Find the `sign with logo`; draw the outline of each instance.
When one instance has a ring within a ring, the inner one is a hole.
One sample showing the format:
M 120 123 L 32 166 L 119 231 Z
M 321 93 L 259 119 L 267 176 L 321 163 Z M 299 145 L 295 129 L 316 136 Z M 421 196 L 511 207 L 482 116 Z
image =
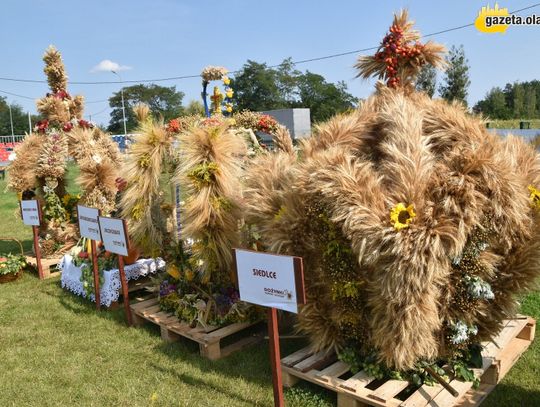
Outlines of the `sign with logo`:
M 303 283 L 303 274 L 301 258 L 297 257 L 264 253 L 247 250 L 234 249 L 240 296 L 241 300 L 267 307 L 279 309 L 295 313 L 298 313 L 298 304 L 305 304 L 305 297 Z
M 124 256 L 128 256 L 128 239 L 124 220 L 121 219 L 99 216 L 99 226 L 104 247 L 109 252 Z
M 99 210 L 95 208 L 87 207 L 82 205 L 78 205 L 77 208 L 78 214 L 78 218 L 80 233 L 81 237 L 87 238 L 92 240 L 99 241 L 101 240 L 100 228 L 99 223 Z
M 22 200 L 20 204 L 21 208 L 21 213 L 24 225 L 35 226 L 40 226 L 41 215 L 39 207 L 39 204 L 37 200 Z

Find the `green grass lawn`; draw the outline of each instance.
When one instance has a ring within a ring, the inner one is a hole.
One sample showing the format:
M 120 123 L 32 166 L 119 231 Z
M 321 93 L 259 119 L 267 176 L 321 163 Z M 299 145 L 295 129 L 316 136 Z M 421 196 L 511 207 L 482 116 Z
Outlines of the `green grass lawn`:
M 219 361 L 211 362 L 199 357 L 197 345 L 186 340 L 171 344 L 162 342 L 158 327 L 148 324 L 141 328 L 127 328 L 122 310 L 96 312 L 90 303 L 62 290 L 58 278 L 40 281 L 33 274 L 26 274 L 22 279 L 14 283 L 0 285 L 0 406 L 229 406 L 272 406 L 272 393 L 267 341 Z M 540 346 L 537 340 L 487 400 L 485 406 L 540 406 Z M 14 194 L 0 192 L 0 237 L 13 236 L 23 240 L 27 249 L 31 244 L 31 232 L 15 215 L 17 208 Z M 297 407 L 328 407 L 337 405 L 335 395 L 308 385 L 300 385 L 286 392 L 287 405 Z M 534 293 L 522 298 L 522 312 L 540 319 L 540 293 Z M 297 340 L 282 341 L 283 356 L 305 345 Z M 0 242 L 0 253 L 10 248 L 6 243 Z M 0 191 L 4 191 L 6 183 L 0 180 Z M 70 179 L 76 175 L 76 169 L 72 168 Z

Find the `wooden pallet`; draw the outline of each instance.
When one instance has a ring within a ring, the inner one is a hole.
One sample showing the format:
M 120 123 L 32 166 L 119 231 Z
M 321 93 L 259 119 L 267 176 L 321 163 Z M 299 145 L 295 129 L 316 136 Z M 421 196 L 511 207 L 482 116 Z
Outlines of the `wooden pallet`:
M 57 267 L 61 261 L 62 257 L 53 257 L 51 258 L 42 258 L 41 261 L 44 279 L 52 278 L 55 277 L 60 276 L 60 272 Z M 35 256 L 30 256 L 25 256 L 28 263 L 37 270 L 37 261 Z
M 450 385 L 459 392 L 459 397 L 454 397 L 440 385 L 431 386 L 423 385 L 403 400 L 396 397 L 407 388 L 413 388 L 409 382 L 400 380 L 389 380 L 379 383 L 363 371 L 353 375 L 347 364 L 338 360 L 335 354 L 321 353 L 313 353 L 308 346 L 282 359 L 281 363 L 284 387 L 292 386 L 301 379 L 314 383 L 337 393 L 338 407 L 383 406 L 402 406 L 406 407 L 437 406 L 443 407 L 456 406 L 462 407 L 479 405 L 495 387 L 498 382 L 502 379 L 534 339 L 535 329 L 535 320 L 529 317 L 519 316 L 514 319 L 505 321 L 505 326 L 493 342 L 483 343 L 483 367 L 474 371 L 481 380 L 480 389 L 472 389 L 473 383 L 456 380 L 451 380 Z
M 262 340 L 262 336 L 260 335 L 245 337 L 226 346 L 222 346 L 221 340 L 258 323 L 256 322 L 235 323 L 221 328 L 212 326 L 208 326 L 204 328 L 200 326 L 193 328 L 188 324 L 179 320 L 174 314 L 161 311 L 157 298 L 153 298 L 148 300 L 131 305 L 132 316 L 134 325 L 139 325 L 143 324 L 145 320 L 149 321 L 160 326 L 162 339 L 167 342 L 173 342 L 177 341 L 182 337 L 187 338 L 199 343 L 200 351 L 201 356 L 205 357 L 211 360 L 218 360 L 246 347 Z

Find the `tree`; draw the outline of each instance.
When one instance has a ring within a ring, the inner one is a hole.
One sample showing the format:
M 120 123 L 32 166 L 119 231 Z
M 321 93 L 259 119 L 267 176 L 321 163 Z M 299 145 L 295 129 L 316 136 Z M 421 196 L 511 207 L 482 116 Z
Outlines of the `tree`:
M 510 119 L 534 119 L 540 117 L 540 106 L 537 104 L 540 97 L 540 81 L 535 80 L 528 82 L 522 82 L 506 83 L 504 90 L 499 87 L 494 87 L 488 92 L 483 100 L 478 101 L 473 110 L 483 114 L 493 119 L 499 119 L 503 120 Z
M 437 73 L 436 69 L 433 65 L 427 64 L 422 67 L 422 68 L 418 76 L 416 84 L 416 90 L 425 92 L 430 98 L 434 95 L 436 88 L 436 77 Z
M 323 76 L 308 71 L 298 79 L 298 86 L 301 106 L 310 108 L 312 122 L 317 122 L 326 121 L 337 113 L 341 113 L 354 107 L 358 100 L 347 92 L 347 86 L 343 81 L 336 84 L 326 82 Z
M 446 58 L 446 59 L 448 65 L 445 71 L 444 82 L 439 87 L 439 92 L 442 98 L 449 101 L 457 100 L 467 105 L 466 99 L 468 94 L 468 88 L 470 85 L 468 60 L 466 59 L 463 46 L 458 47 L 452 46 Z
M 302 107 L 311 108 L 311 121 L 323 121 L 338 113 L 342 112 L 353 107 L 357 101 L 352 95 L 347 92 L 347 88 L 344 82 L 339 82 L 335 84 L 327 82 L 323 76 L 308 71 L 304 73 L 294 69 L 294 65 L 290 59 L 286 59 L 276 68 L 269 68 L 266 64 L 248 60 L 231 85 L 235 92 L 236 109 L 240 111 L 246 109 L 254 111 L 260 111 L 287 108 Z
M 191 115 L 204 116 L 205 114 L 204 106 L 200 101 L 196 100 L 191 100 L 188 104 L 183 110 L 183 115 Z
M 0 96 L 0 135 L 3 136 L 11 135 L 11 126 L 9 108 L 8 104 L 11 106 L 11 113 L 13 121 L 13 131 L 15 135 L 22 135 L 29 132 L 28 114 L 23 111 L 22 107 L 16 104 L 6 102 L 6 98 Z M 33 125 L 40 120 L 40 116 L 32 115 L 31 120 Z
M 176 90 L 175 86 L 169 87 L 165 87 L 153 84 L 149 85 L 140 84 L 123 88 L 127 126 L 128 132 L 133 130 L 136 126 L 136 121 L 133 108 L 137 103 L 144 103 L 148 105 L 152 114 L 156 117 L 161 116 L 166 121 L 179 116 L 183 113 L 182 101 L 184 93 Z M 113 133 L 123 133 L 123 127 L 122 120 L 123 120 L 121 92 L 120 91 L 113 94 L 109 100 L 109 104 L 112 109 L 108 130 Z
M 258 63 L 249 59 L 234 79 L 231 85 L 235 92 L 236 109 L 239 111 L 247 109 L 254 111 L 270 110 L 288 107 L 287 103 L 281 92 L 278 83 L 278 74 L 276 70 L 268 68 L 267 63 Z

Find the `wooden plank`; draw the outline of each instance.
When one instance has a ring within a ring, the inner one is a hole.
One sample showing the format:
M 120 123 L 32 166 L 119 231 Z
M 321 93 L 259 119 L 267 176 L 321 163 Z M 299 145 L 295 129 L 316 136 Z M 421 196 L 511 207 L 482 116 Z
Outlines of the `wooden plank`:
M 345 393 L 354 399 L 356 403 L 369 403 L 369 405 L 384 407 L 398 407 L 399 403 L 393 399 L 392 399 L 385 403 L 372 399 L 368 399 L 367 396 L 373 391 L 363 388 L 359 388 L 355 391 L 351 391 L 343 388 L 343 383 L 337 386 L 337 387 L 316 377 L 317 372 L 316 370 L 310 370 L 309 372 L 305 373 L 292 367 L 282 366 L 282 371 L 292 375 L 300 379 L 302 379 L 321 386 L 330 390 L 337 392 L 339 398 L 341 393 Z M 363 404 L 355 404 L 359 406 Z M 349 397 L 343 397 L 346 399 Z
M 517 336 L 517 338 L 532 341 L 534 340 L 535 334 L 536 321 L 532 318 L 528 317 L 527 324 L 523 329 Z
M 207 343 L 211 343 L 238 332 L 244 329 L 253 325 L 259 322 L 245 322 L 243 323 L 236 323 L 214 330 L 203 337 L 203 340 Z
M 216 360 L 221 358 L 221 350 L 219 342 L 215 342 L 210 344 L 200 343 L 199 348 L 200 346 L 200 352 L 201 356 L 205 357 L 211 360 Z
M 472 387 L 472 382 L 464 382 L 457 380 L 451 380 L 450 384 L 459 394 L 456 398 L 450 393 L 444 389 L 433 398 L 427 406 L 440 407 L 449 407 L 454 406 L 457 401 L 467 393 Z
M 148 318 L 149 318 L 154 314 L 161 311 L 161 309 L 159 305 L 153 305 L 155 306 L 151 306 L 139 311 L 139 312 L 143 317 Z
M 183 322 L 179 320 L 178 319 L 176 323 L 168 324 L 167 328 L 172 331 L 185 337 L 187 337 L 185 333 L 191 329 L 190 325 L 185 322 Z
M 164 341 L 168 343 L 170 343 L 175 342 L 179 340 L 181 336 L 171 331 L 166 327 L 162 325 L 160 327 L 161 336 Z
M 514 319 L 510 320 L 506 320 L 505 326 L 493 341 L 488 343 L 484 348 L 482 352 L 482 356 L 496 357 L 501 350 L 514 338 L 519 334 L 528 323 L 528 319 Z
M 468 407 L 479 406 L 495 388 L 495 385 L 484 384 L 480 384 L 479 389 L 470 389 L 455 405 L 455 407 Z
M 326 367 L 330 364 L 334 363 L 337 359 L 337 355 L 334 353 L 318 352 L 304 360 L 294 365 L 294 368 L 304 373 L 314 369 L 318 370 L 322 368 Z
M 253 335 L 241 339 L 227 346 L 226 346 L 221 349 L 221 357 L 225 357 L 235 352 L 260 342 L 264 339 L 261 335 Z
M 341 361 L 338 361 L 324 369 L 316 374 L 317 378 L 327 382 L 331 382 L 334 385 L 338 385 L 338 381 L 336 379 L 340 376 L 349 371 L 350 367 L 349 365 Z M 343 380 L 339 381 L 343 383 Z
M 401 380 L 388 380 L 374 391 L 369 397 L 382 402 L 385 402 L 392 398 L 403 390 L 409 386 L 409 382 Z
M 350 391 L 356 392 L 357 390 L 366 386 L 376 378 L 370 376 L 364 371 L 360 371 L 344 382 L 340 387 L 341 387 Z
M 522 354 L 527 350 L 531 343 L 530 341 L 518 338 L 514 338 L 499 354 L 500 361 L 499 382 L 504 377 L 517 361 Z
M 284 387 L 289 388 L 293 386 L 299 382 L 300 378 L 284 370 L 282 365 L 281 370 L 282 368 L 282 383 Z
M 133 311 L 139 311 L 144 309 L 150 306 L 152 306 L 158 303 L 158 301 L 156 298 L 152 298 L 152 299 L 147 300 L 136 303 L 134 303 L 130 305 Z
M 401 404 L 401 406 L 406 407 L 424 407 L 439 393 L 445 389 L 439 384 L 432 386 L 426 385 L 424 384 L 419 388 L 404 401 Z
M 281 364 L 285 366 L 291 367 L 301 361 L 312 355 L 313 353 L 310 347 L 305 347 L 284 358 L 281 360 Z

